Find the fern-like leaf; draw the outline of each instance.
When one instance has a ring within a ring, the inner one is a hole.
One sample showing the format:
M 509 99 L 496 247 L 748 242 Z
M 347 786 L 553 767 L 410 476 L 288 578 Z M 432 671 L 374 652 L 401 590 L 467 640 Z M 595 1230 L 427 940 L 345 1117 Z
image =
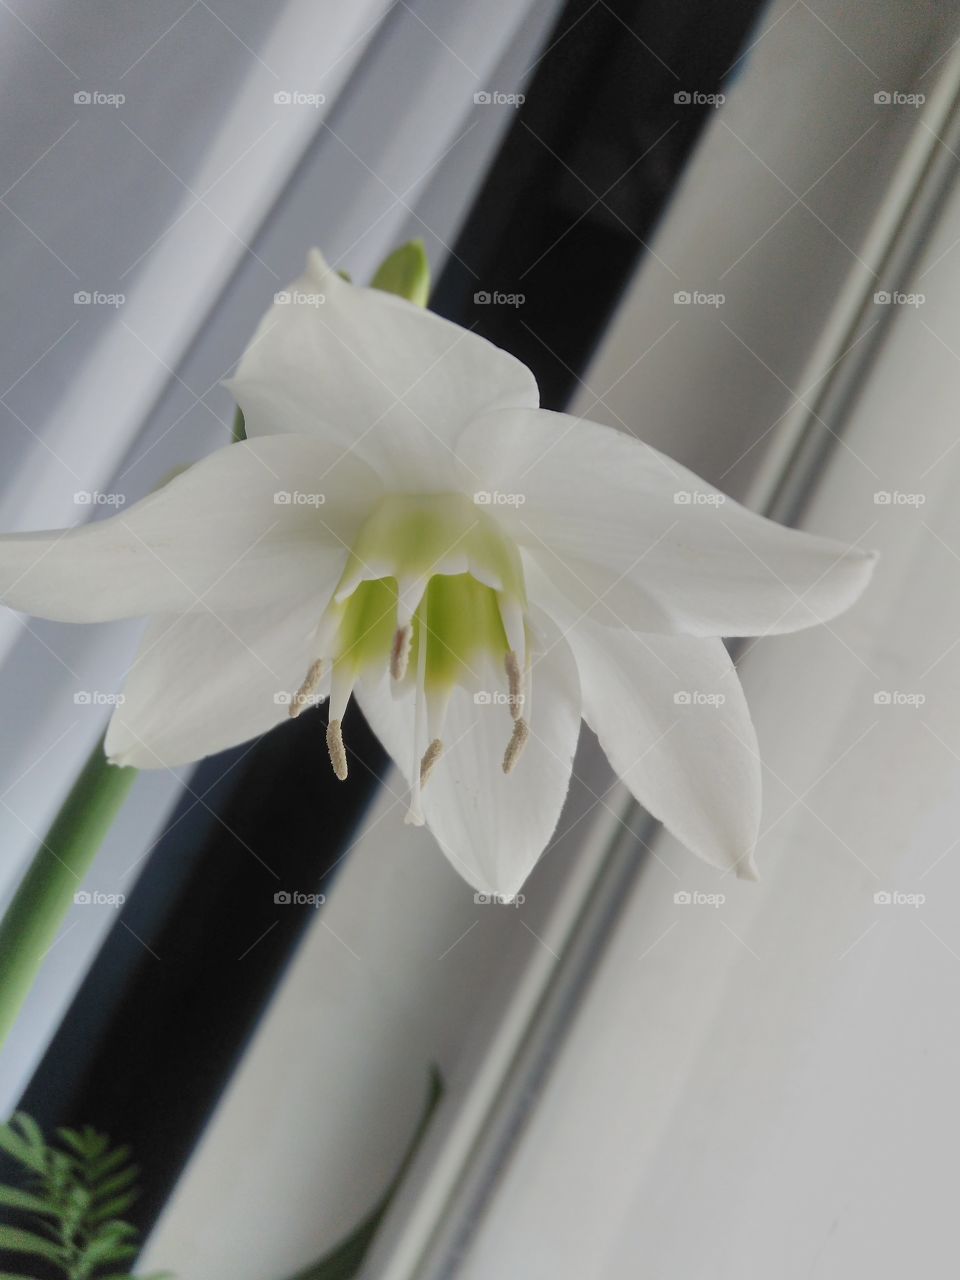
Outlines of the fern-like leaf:
M 0 1206 L 8 1208 L 21 1210 L 28 1213 L 41 1214 L 49 1212 L 54 1206 L 54 1202 L 22 1189 L 0 1184 Z
M 131 1162 L 128 1146 L 112 1147 L 108 1136 L 88 1126 L 82 1129 L 64 1128 L 57 1130 L 58 1147 L 48 1144 L 38 1124 L 29 1116 L 20 1112 L 0 1128 L 0 1147 L 22 1170 L 24 1186 L 0 1186 L 0 1206 L 23 1219 L 15 1225 L 0 1225 L 0 1249 L 53 1263 L 65 1280 L 110 1280 L 103 1273 L 135 1279 L 124 1270 L 139 1253 L 138 1230 L 122 1217 L 136 1200 L 138 1169 Z M 0 1280 L 27 1280 L 17 1274 L 0 1272 Z
M 63 1248 L 54 1242 L 26 1229 L 4 1225 L 0 1225 L 0 1249 L 40 1257 L 56 1262 L 63 1261 Z
M 19 1114 L 9 1122 L 0 1126 L 0 1148 L 23 1167 L 42 1176 L 47 1170 L 43 1151 L 38 1149 L 23 1135 L 17 1122 Z

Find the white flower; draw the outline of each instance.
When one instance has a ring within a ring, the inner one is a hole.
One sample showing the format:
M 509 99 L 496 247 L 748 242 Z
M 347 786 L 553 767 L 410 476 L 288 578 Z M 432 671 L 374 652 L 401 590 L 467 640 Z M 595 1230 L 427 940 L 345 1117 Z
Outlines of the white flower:
M 0 600 L 46 618 L 82 622 L 150 614 L 150 625 L 107 733 L 107 753 L 114 762 L 149 768 L 185 763 L 249 739 L 321 696 L 330 696 L 328 746 L 335 771 L 345 777 L 349 757 L 341 726 L 352 694 L 407 780 L 411 821 L 425 821 L 456 868 L 477 890 L 515 895 L 552 836 L 568 786 L 582 714 L 634 796 L 687 846 L 712 865 L 755 876 L 752 854 L 760 813 L 760 768 L 754 732 L 739 681 L 720 637 L 783 633 L 830 619 L 854 602 L 871 575 L 871 555 L 768 522 L 722 496 L 687 470 L 624 433 L 539 408 L 536 382 L 525 365 L 471 333 L 389 294 L 351 286 L 313 252 L 305 275 L 267 312 L 230 385 L 243 411 L 249 440 L 217 451 L 136 505 L 77 530 L 0 538 Z

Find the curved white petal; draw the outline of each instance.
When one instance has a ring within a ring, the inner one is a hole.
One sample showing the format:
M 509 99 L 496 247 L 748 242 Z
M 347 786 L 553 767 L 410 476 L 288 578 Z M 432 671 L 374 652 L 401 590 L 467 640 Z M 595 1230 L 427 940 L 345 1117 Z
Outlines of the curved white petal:
M 761 814 L 761 769 L 755 733 L 740 681 L 721 639 L 635 634 L 579 619 L 565 631 L 580 668 L 584 718 L 593 729 L 612 766 L 644 808 L 688 848 L 713 866 L 737 872 L 743 878 L 757 878 L 752 856 Z
M 292 611 L 283 606 L 236 613 L 167 615 L 152 618 L 124 688 L 124 702 L 115 709 L 106 737 L 105 752 L 115 763 L 151 769 L 191 762 L 253 738 L 289 717 L 289 696 L 297 691 L 312 660 L 318 614 L 315 601 L 300 601 Z
M 474 334 L 394 295 L 345 283 L 316 250 L 310 253 L 306 274 L 282 293 L 263 319 L 228 386 L 243 410 L 248 436 L 292 431 L 336 440 L 373 463 L 390 482 L 415 489 L 429 486 L 435 478 L 425 472 L 433 465 L 437 484 L 447 485 L 455 438 L 472 418 L 490 409 L 539 404 L 538 390 L 532 374 L 520 361 Z
M 86 622 L 171 611 L 246 608 L 284 598 L 297 600 L 320 589 L 342 566 L 355 531 L 383 490 L 369 467 L 327 443 L 286 436 L 232 444 L 203 459 L 159 490 L 112 517 L 74 529 L 0 536 L 0 604 L 59 621 Z
M 545 849 L 555 829 L 568 788 L 580 724 L 580 689 L 573 655 L 551 620 L 536 613 L 533 620 L 543 644 L 542 654 L 535 657 L 530 714 L 530 737 L 516 767 L 508 776 L 501 771 L 504 753 L 513 726 L 506 706 L 478 704 L 471 693 L 458 688 L 451 700 L 443 733 L 445 750 L 423 791 L 422 802 L 425 821 L 454 867 L 478 892 L 510 898 L 517 893 Z M 413 749 L 413 694 L 393 697 L 386 678 L 372 687 L 358 687 L 358 697 L 364 714 L 409 783 L 415 765 Z M 500 691 L 507 692 L 504 678 Z
M 868 584 L 875 556 L 830 540 L 788 529 L 747 510 L 675 462 L 624 433 L 566 415 L 537 410 L 493 413 L 467 427 L 456 448 L 466 468 L 484 479 L 477 487 L 492 494 L 497 514 L 574 604 L 600 622 L 642 631 L 695 635 L 743 636 L 784 633 L 829 620 L 849 607 Z

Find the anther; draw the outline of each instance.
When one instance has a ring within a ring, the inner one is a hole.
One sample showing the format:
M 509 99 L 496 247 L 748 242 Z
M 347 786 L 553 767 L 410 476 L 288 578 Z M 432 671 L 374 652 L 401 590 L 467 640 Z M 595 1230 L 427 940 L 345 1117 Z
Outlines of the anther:
M 512 650 L 508 650 L 505 656 L 505 668 L 508 679 L 510 709 L 512 717 L 515 721 L 521 719 L 523 704 L 523 675 L 516 652 Z
M 303 682 L 291 702 L 288 710 L 290 717 L 296 718 L 308 704 L 321 683 L 323 675 L 323 662 L 321 658 L 312 663 L 308 670 Z
M 328 725 L 326 736 L 328 750 L 332 767 L 337 778 L 342 781 L 348 777 L 347 757 L 342 735 L 341 720 L 331 720 Z
M 503 758 L 502 767 L 504 774 L 509 774 L 515 767 L 529 737 L 529 727 L 524 719 L 518 717 L 514 724 L 513 732 Z
M 424 787 L 440 758 L 443 752 L 443 743 L 438 737 L 431 741 L 421 760 L 420 767 L 420 786 Z
M 406 672 L 411 649 L 413 635 L 412 628 L 409 624 L 398 628 L 394 636 L 390 662 L 390 673 L 393 680 L 398 681 L 402 680 Z

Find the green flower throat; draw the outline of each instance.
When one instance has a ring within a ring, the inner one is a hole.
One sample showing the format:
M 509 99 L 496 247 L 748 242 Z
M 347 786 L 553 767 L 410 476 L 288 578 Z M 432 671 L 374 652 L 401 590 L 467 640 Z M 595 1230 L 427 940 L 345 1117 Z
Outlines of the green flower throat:
M 358 679 L 378 679 L 388 671 L 399 695 L 412 689 L 414 758 L 421 762 L 413 777 L 409 821 L 421 824 L 420 790 L 443 753 L 442 731 L 450 698 L 457 686 L 478 693 L 486 683 L 505 681 L 513 726 L 503 761 L 504 773 L 513 770 L 529 732 L 523 710 L 529 677 L 526 617 L 527 602 L 522 565 L 517 547 L 487 512 L 461 494 L 391 495 L 381 501 L 359 530 L 337 587 L 316 631 L 316 657 L 290 709 L 294 716 L 313 700 L 330 669 L 330 707 L 327 740 L 333 767 L 338 777 L 347 777 L 347 759 L 342 734 L 342 716 Z

